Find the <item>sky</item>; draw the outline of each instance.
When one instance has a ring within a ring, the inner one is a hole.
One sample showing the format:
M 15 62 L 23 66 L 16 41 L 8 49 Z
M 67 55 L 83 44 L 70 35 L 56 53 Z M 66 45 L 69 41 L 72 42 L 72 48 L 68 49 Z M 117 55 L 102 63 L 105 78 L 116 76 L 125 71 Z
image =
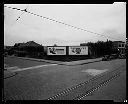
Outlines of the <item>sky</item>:
M 125 1 L 120 3 L 106 4 L 5 4 L 5 6 L 13 7 L 21 9 L 25 9 L 28 6 L 27 11 L 46 17 L 62 22 L 93 32 L 104 35 L 104 37 L 85 31 L 80 30 L 61 24 L 51 21 L 47 19 L 32 15 L 28 13 L 23 13 L 23 11 L 20 11 L 5 7 L 4 8 L 4 45 L 13 45 L 16 43 L 21 43 L 30 41 L 34 41 L 45 46 L 50 46 L 56 44 L 61 46 L 70 45 L 80 45 L 80 43 L 88 42 L 105 41 L 108 39 L 113 41 L 117 40 L 121 41 L 125 41 L 126 39 L 126 5 Z M 17 22 L 16 20 L 21 14 L 21 17 L 20 17 Z

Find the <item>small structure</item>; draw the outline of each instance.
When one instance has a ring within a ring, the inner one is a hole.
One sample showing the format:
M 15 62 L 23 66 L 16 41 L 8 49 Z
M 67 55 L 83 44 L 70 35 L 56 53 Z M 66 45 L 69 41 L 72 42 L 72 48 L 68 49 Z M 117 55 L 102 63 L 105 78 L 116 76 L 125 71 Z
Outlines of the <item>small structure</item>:
M 121 54 L 125 54 L 125 50 L 126 46 L 125 42 L 121 41 L 113 41 L 113 47 L 114 49 L 118 49 L 119 53 Z

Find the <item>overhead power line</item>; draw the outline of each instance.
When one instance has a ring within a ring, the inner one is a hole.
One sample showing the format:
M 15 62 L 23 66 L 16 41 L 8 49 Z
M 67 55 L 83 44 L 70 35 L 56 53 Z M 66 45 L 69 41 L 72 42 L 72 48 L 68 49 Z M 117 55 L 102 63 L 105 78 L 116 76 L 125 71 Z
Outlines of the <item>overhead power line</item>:
M 28 5 L 27 6 L 24 10 L 24 12 L 15 20 L 18 21 L 20 19 L 23 14 L 27 11 Z
M 30 12 L 25 9 L 24 10 L 17 8 L 10 7 L 8 6 L 3 6 L 9 8 L 16 10 L 23 11 L 23 13 L 21 15 L 26 12 L 26 13 L 31 14 L 35 16 L 37 16 L 51 21 L 55 21 L 54 22 L 62 24 L 76 29 L 79 30 L 80 30 L 94 34 L 104 37 L 111 38 L 109 39 L 120 40 L 109 36 L 108 36 L 94 32 L 81 28 L 75 26 L 62 22 L 61 22 L 57 20 L 53 19 L 43 16 L 36 14 L 32 12 Z M 20 19 L 20 16 L 19 17 Z

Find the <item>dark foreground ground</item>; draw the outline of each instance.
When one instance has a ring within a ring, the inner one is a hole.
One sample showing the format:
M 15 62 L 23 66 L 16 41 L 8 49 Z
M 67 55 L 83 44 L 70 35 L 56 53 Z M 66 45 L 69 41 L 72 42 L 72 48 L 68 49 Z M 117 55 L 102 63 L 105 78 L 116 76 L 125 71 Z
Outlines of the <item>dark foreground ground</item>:
M 15 58 L 11 58 L 7 57 L 4 59 L 4 63 L 8 65 L 8 67 L 15 67 L 14 69 L 12 68 L 8 69 L 10 74 L 11 73 L 18 73 L 11 77 L 9 77 L 4 79 L 4 94 L 5 100 L 42 100 L 47 99 L 61 92 L 66 89 L 89 80 L 95 77 L 95 75 L 86 72 L 86 70 L 90 69 L 99 70 L 103 70 L 112 71 L 120 68 L 123 72 L 119 76 L 111 81 L 106 85 L 100 88 L 94 92 L 90 95 L 85 97 L 80 100 L 110 100 L 119 101 L 121 102 L 126 99 L 126 59 L 119 59 L 108 61 L 102 61 L 93 63 L 78 65 L 61 65 L 55 64 L 55 65 L 45 62 L 40 62 L 27 60 Z M 100 75 L 103 73 L 99 74 Z

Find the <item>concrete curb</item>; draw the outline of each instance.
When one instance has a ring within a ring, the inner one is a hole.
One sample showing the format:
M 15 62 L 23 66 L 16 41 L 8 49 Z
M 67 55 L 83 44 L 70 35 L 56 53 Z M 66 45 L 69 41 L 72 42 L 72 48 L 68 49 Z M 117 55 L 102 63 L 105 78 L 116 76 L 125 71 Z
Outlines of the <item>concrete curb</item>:
M 36 61 L 49 63 L 54 64 L 62 65 L 73 66 L 78 65 L 82 65 L 90 63 L 102 61 L 102 58 L 92 59 L 82 60 L 69 62 L 53 61 L 52 61 L 41 59 L 30 58 L 22 57 L 10 56 L 13 57 L 14 57 L 27 60 Z
M 89 59 L 87 60 L 78 61 L 74 62 L 76 61 L 70 62 L 65 62 L 58 64 L 61 65 L 65 65 L 69 66 L 82 65 L 92 63 L 102 61 L 102 59 L 90 59 L 92 60 Z M 89 62 L 89 60 L 90 60 L 90 61 Z

